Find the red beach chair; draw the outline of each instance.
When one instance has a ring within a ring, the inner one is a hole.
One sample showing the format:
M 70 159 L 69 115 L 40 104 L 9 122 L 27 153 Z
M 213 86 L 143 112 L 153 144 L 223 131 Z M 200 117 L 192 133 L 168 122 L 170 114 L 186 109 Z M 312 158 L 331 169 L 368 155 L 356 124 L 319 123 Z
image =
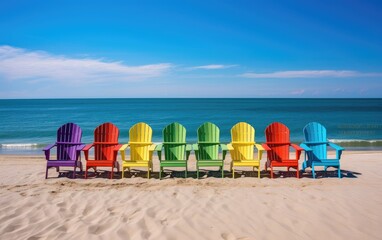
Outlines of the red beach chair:
M 266 139 L 266 143 L 262 145 L 266 151 L 267 149 L 267 161 L 265 165 L 265 170 L 267 170 L 270 166 L 271 170 L 271 178 L 273 178 L 273 167 L 287 167 L 288 172 L 290 168 L 294 168 L 297 170 L 296 174 L 299 179 L 299 167 L 298 162 L 301 154 L 302 148 L 297 145 L 290 142 L 290 132 L 288 128 L 282 123 L 275 122 L 267 126 L 265 131 Z M 290 147 L 294 148 L 296 152 L 296 159 L 290 159 Z
M 118 144 L 119 129 L 111 123 L 104 123 L 96 128 L 94 132 L 94 143 L 88 145 L 83 149 L 86 161 L 86 165 L 85 178 L 87 178 L 88 170 L 89 168 L 93 168 L 96 172 L 97 167 L 112 167 L 111 171 L 110 178 L 113 178 L 114 167 L 119 171 L 119 164 L 117 161 L 117 154 L 119 149 L 122 145 Z M 94 159 L 89 159 L 89 150 L 94 146 Z

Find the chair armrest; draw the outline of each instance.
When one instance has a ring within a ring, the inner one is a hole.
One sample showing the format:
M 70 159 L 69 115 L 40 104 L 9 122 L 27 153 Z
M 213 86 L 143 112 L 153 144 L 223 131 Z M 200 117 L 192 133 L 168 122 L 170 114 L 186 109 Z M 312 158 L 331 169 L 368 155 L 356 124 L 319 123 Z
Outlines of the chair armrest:
M 260 161 L 261 160 L 263 151 L 265 151 L 265 150 L 262 145 L 258 144 L 255 144 L 255 147 L 258 151 L 258 160 Z
M 122 146 L 122 144 L 117 144 L 116 146 L 115 144 L 114 151 L 119 151 Z
M 123 147 L 120 147 L 119 151 L 121 155 L 122 160 L 125 161 L 126 161 L 125 155 L 125 151 L 129 146 L 129 144 L 125 144 L 123 145 L 121 146 Z
M 199 147 L 198 144 L 192 144 L 192 147 L 194 151 L 199 151 Z
M 296 150 L 296 158 L 297 162 L 299 160 L 301 155 L 301 151 L 305 150 L 299 146 L 295 144 L 291 143 L 290 146 Z
M 81 150 L 84 151 L 89 151 L 93 146 L 94 148 L 94 144 L 88 144 Z
M 342 151 L 345 150 L 344 148 L 336 144 L 329 142 L 328 145 L 336 150 L 337 159 L 341 159 L 340 158 L 342 154 Z
M 301 147 L 297 145 L 292 143 L 292 144 L 289 145 L 297 151 L 301 151 L 305 150 Z
M 89 158 L 88 154 L 89 156 L 89 150 L 94 146 L 94 142 L 93 144 L 89 144 L 85 146 L 82 150 L 83 151 L 85 156 L 85 160 L 88 160 Z
M 272 149 L 265 143 L 263 143 L 262 146 L 266 151 L 270 151 Z
M 125 144 L 121 146 L 119 150 L 121 152 L 126 150 L 129 146 L 129 144 Z
M 228 149 L 226 144 L 220 144 L 220 146 L 222 150 L 222 159 L 224 162 Z
M 312 149 L 308 147 L 305 143 L 301 143 L 300 146 L 303 150 L 307 152 L 308 151 L 312 151 Z
M 155 151 L 156 147 L 156 145 L 155 144 L 151 144 L 149 147 L 149 151 L 151 152 Z
M 228 151 L 229 150 L 227 146 L 227 144 L 220 144 L 220 146 L 223 152 L 224 151 Z
M 345 150 L 344 148 L 336 144 L 329 142 L 328 145 L 338 151 L 342 151 Z
M 191 152 L 193 148 L 192 144 L 186 144 L 186 160 L 188 160 Z
M 258 151 L 265 151 L 264 147 L 260 144 L 255 144 L 255 149 L 256 147 Z
M 56 146 L 56 142 L 55 144 L 50 144 L 43 148 L 42 150 L 43 150 L 45 154 L 46 160 L 50 160 L 50 150 L 54 147 Z
M 234 149 L 231 143 L 229 144 L 227 144 L 227 148 L 229 151 L 233 151 Z
M 199 157 L 199 145 L 197 142 L 196 144 L 192 144 L 192 147 L 195 153 L 195 157 L 197 161 Z
M 162 159 L 162 154 L 163 144 L 158 144 L 157 146 L 156 144 L 154 151 L 156 151 L 158 156 L 159 161 L 163 160 Z
M 158 144 L 157 146 L 156 144 L 154 151 L 161 152 L 163 147 L 163 144 Z
M 52 148 L 56 146 L 56 143 L 52 144 L 50 144 L 46 146 L 41 150 L 45 151 L 48 151 L 52 149 Z
M 76 151 L 82 151 L 83 149 L 86 145 L 85 144 L 81 144 L 76 146 Z
M 78 157 L 82 156 L 81 155 L 81 153 L 82 149 L 85 147 L 85 144 L 80 144 L 76 146 L 76 154 L 77 154 L 76 158 L 78 161 Z

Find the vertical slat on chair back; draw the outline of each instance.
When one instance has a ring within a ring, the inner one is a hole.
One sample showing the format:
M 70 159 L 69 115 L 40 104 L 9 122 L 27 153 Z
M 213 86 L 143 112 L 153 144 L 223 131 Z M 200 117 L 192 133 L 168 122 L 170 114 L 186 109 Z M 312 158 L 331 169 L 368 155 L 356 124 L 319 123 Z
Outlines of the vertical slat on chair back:
M 236 124 L 236 125 L 232 127 L 231 132 L 232 144 L 235 150 L 231 152 L 232 159 L 237 160 L 248 160 L 253 159 L 255 138 L 255 130 L 250 124 L 243 122 L 241 122 Z M 236 145 L 235 142 L 239 142 Z
M 198 140 L 199 154 L 198 159 L 201 160 L 215 160 L 219 159 L 219 153 L 220 135 L 220 131 L 218 127 L 214 124 L 209 122 L 206 122 L 199 127 L 197 131 Z
M 315 122 L 311 122 L 305 126 L 303 131 L 304 133 L 305 140 L 310 148 L 314 151 L 308 153 L 308 159 L 314 160 L 321 159 L 326 159 L 327 157 L 327 144 L 326 146 L 327 139 L 326 128 L 322 125 L 319 123 Z M 311 143 L 313 144 L 308 144 Z
M 149 151 L 149 147 L 152 143 L 152 129 L 148 124 L 141 122 L 140 122 L 131 127 L 129 131 L 129 135 L 130 151 L 131 159 L 141 161 L 148 161 L 152 158 Z
M 266 138 L 266 142 L 268 145 L 272 150 L 267 152 L 269 160 L 274 161 L 280 161 L 284 160 L 289 159 L 289 154 L 290 132 L 288 128 L 288 127 L 283 124 L 278 122 L 274 122 L 267 127 L 265 131 Z
M 67 144 L 70 143 L 79 143 L 81 142 L 82 132 L 81 128 L 77 125 L 73 123 L 68 123 L 63 125 L 58 129 L 57 134 L 57 159 L 60 160 L 76 160 L 76 147 L 78 146 L 71 144 Z
M 184 126 L 176 122 L 170 124 L 163 129 L 163 135 L 165 159 L 168 160 L 185 160 L 186 134 L 186 130 Z M 168 144 L 170 143 L 175 143 L 173 144 Z M 180 143 L 185 143 L 183 144 L 178 144 Z
M 98 160 L 113 160 L 116 154 L 114 151 L 115 144 L 118 143 L 119 131 L 119 130 L 114 124 L 110 123 L 104 123 L 97 127 L 94 132 L 94 142 L 96 143 L 94 148 L 95 154 L 95 159 Z M 116 143 L 114 144 L 109 144 L 111 143 Z

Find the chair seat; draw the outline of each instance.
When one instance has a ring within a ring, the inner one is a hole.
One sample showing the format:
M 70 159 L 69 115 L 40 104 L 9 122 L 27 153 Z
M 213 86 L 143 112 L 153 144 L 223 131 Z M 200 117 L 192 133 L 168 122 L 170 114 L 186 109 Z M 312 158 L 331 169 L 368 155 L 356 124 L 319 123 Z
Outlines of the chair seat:
M 150 161 L 146 161 L 140 160 L 142 161 L 123 161 L 122 163 L 122 167 L 146 167 L 150 166 Z
M 340 163 L 339 159 L 321 159 L 319 160 L 314 160 L 312 161 L 312 165 L 317 166 L 339 166 L 340 164 Z
M 105 166 L 106 167 L 112 167 L 114 165 L 114 161 L 112 160 L 89 160 L 86 162 L 86 166 L 89 167 L 99 167 L 97 166 L 101 167 Z
M 218 167 L 224 166 L 224 164 L 223 160 L 198 160 L 197 162 L 197 166 L 220 166 Z
M 186 167 L 187 165 L 187 161 L 185 160 L 167 160 L 163 161 L 160 161 L 160 166 L 163 167 Z
M 47 162 L 47 166 L 50 167 L 68 166 L 73 166 L 71 167 L 77 166 L 77 161 L 75 160 L 48 160 Z
M 260 166 L 260 161 L 258 160 L 234 160 L 233 162 L 232 160 L 232 165 L 235 166 Z
M 299 162 L 296 160 L 284 160 L 280 161 L 271 161 L 271 165 L 275 167 L 276 166 L 298 166 Z

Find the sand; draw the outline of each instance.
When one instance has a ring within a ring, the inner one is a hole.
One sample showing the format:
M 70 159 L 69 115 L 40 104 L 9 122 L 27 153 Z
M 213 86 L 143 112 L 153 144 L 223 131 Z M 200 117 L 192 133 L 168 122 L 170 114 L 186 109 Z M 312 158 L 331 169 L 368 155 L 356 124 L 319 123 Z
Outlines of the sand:
M 382 152 L 345 152 L 342 161 L 342 179 L 338 179 L 334 173 L 324 176 L 321 172 L 318 179 L 312 180 L 309 171 L 300 179 L 296 179 L 293 173 L 280 175 L 275 179 L 270 179 L 268 174 L 263 173 L 263 177 L 259 179 L 251 172 L 238 173 L 236 179 L 231 179 L 228 171 L 224 179 L 218 178 L 219 174 L 210 172 L 210 176 L 197 180 L 193 171 L 187 179 L 182 178 L 183 172 L 176 172 L 174 177 L 169 175 L 163 180 L 157 180 L 158 173 L 153 173 L 153 179 L 145 179 L 145 172 L 138 172 L 136 176 L 123 179 L 107 179 L 106 174 L 84 180 L 79 173 L 76 180 L 69 178 L 70 172 L 64 171 L 59 175 L 53 168 L 49 172 L 49 179 L 44 180 L 45 162 L 42 156 L 0 155 L 1 190 L 0 207 L 0 239 L 241 239 L 382 239 Z M 193 155 L 189 166 L 194 166 Z

